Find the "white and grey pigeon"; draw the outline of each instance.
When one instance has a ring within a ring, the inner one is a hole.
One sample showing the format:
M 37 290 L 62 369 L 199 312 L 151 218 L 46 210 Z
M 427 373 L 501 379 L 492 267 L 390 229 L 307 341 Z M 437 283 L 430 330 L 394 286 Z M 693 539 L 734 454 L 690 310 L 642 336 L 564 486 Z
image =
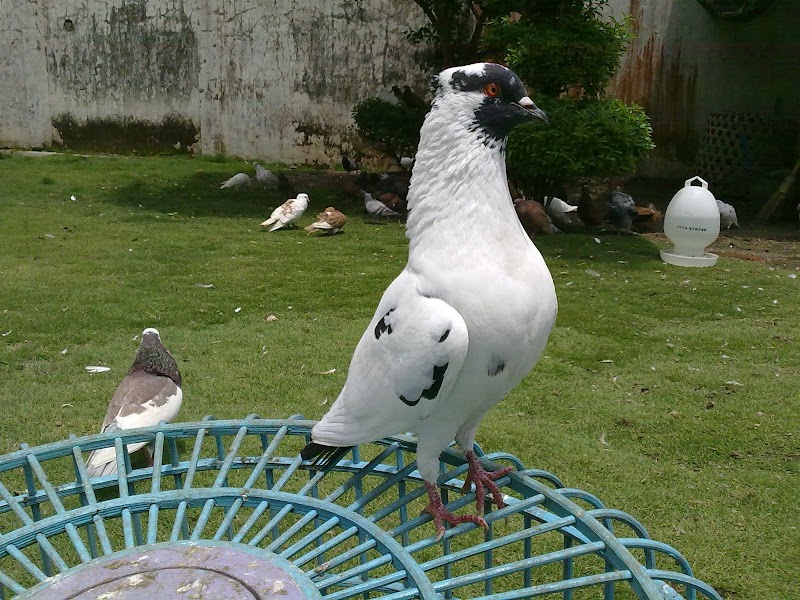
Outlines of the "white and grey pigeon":
M 280 180 L 267 169 L 255 161 L 253 164 L 256 172 L 256 181 L 258 185 L 270 188 L 279 186 Z
M 633 222 L 633 218 L 636 214 L 636 207 L 633 198 L 629 195 L 617 189 L 610 194 L 608 205 L 610 210 L 609 217 L 614 227 L 619 231 L 629 231 Z
M 220 185 L 220 189 L 234 188 L 238 189 L 245 185 L 249 186 L 251 182 L 250 177 L 248 174 L 241 172 L 231 177 Z
M 143 331 L 138 351 L 131 367 L 113 395 L 100 431 L 107 432 L 119 429 L 124 430 L 155 425 L 162 421 L 170 422 L 177 416 L 183 400 L 182 381 L 176 361 L 161 343 L 159 332 L 153 328 L 148 328 Z M 113 446 L 92 451 L 87 461 L 87 472 L 90 477 L 95 477 L 111 475 L 117 471 L 116 451 Z M 130 454 L 146 446 L 145 441 L 126 445 Z
M 345 385 L 329 411 L 313 428 L 311 440 L 300 453 L 320 470 L 331 466 L 353 446 L 409 431 L 417 434 L 417 465 L 430 499 L 426 511 L 431 515 L 439 539 L 444 533 L 444 522 L 486 524 L 482 515 L 487 488 L 498 506 L 505 505 L 495 481 L 511 469 L 486 472 L 472 447 L 481 418 L 527 375 L 539 359 L 556 317 L 557 301 L 552 278 L 542 256 L 526 234 L 515 213 L 508 188 L 504 152 L 509 131 L 518 124 L 547 118 L 528 96 L 517 75 L 498 64 L 481 63 L 447 69 L 432 79 L 434 99 L 423 124 L 408 197 L 407 236 L 410 240 L 408 264 L 383 294 L 376 312 L 354 352 Z M 475 483 L 477 515 L 454 515 L 444 506 L 437 485 L 440 452 L 454 439 L 464 451 L 469 464 L 465 490 Z
M 274 210 L 269 218 L 260 224 L 263 227 L 269 227 L 270 232 L 292 225 L 303 215 L 309 204 L 309 196 L 304 193 L 299 193 L 296 198 L 288 199 L 281 205 Z
M 402 215 L 386 206 L 383 202 L 374 198 L 370 192 L 363 192 L 365 210 L 370 216 L 380 218 L 398 217 Z
M 720 200 L 716 200 L 720 214 L 720 228 L 729 229 L 733 226 L 740 228 L 735 209 L 732 205 Z

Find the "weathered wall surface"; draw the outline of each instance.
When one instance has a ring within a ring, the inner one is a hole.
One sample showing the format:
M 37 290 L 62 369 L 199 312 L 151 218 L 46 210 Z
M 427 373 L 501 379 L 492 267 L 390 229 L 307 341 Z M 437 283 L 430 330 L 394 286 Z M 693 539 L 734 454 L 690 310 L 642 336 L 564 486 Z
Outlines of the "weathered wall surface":
M 349 143 L 352 105 L 397 83 L 409 83 L 419 74 L 410 68 L 413 49 L 404 33 L 424 20 L 413 2 L 390 0 L 19 0 L 0 0 L 0 145 L 41 146 L 51 143 L 51 123 L 68 119 L 80 124 L 111 119 L 157 123 L 167 117 L 186 120 L 199 130 L 202 153 L 218 153 L 291 162 L 338 160 L 339 148 Z
M 778 0 L 763 14 L 747 22 L 731 22 L 713 18 L 694 0 L 610 0 L 610 14 L 618 18 L 630 14 L 637 38 L 625 55 L 622 66 L 611 86 L 612 95 L 642 104 L 650 116 L 658 149 L 639 169 L 644 174 L 665 176 L 690 174 L 692 167 L 688 157 L 693 155 L 709 114 L 720 112 L 745 112 L 787 117 L 791 119 L 800 119 L 800 3 L 796 0 Z

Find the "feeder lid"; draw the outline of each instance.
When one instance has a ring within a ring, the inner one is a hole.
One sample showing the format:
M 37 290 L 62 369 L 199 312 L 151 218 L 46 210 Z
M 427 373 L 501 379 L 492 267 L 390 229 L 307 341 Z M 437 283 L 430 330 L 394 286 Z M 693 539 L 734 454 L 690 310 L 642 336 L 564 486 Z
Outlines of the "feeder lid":
M 706 252 L 701 256 L 690 256 L 682 254 L 678 254 L 673 251 L 661 250 L 660 253 L 661 258 L 665 263 L 685 267 L 708 267 L 713 266 L 717 263 L 718 257 L 716 254 Z
M 49 579 L 19 597 L 28 600 L 59 600 L 65 598 L 80 600 L 112 599 L 117 600 L 151 600 L 161 598 L 212 598 L 216 600 L 264 600 L 278 598 L 285 600 L 313 600 L 323 598 L 310 579 L 298 568 L 285 559 L 272 553 L 243 544 L 217 541 L 200 540 L 196 541 L 180 541 L 141 546 L 96 560 Z

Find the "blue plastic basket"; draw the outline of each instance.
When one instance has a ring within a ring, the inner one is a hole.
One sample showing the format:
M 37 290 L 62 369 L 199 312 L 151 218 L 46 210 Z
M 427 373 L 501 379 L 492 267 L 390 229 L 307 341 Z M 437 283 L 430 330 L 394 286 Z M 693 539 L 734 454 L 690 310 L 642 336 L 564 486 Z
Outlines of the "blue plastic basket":
M 215 598 L 377 598 L 388 600 L 449 598 L 507 600 L 539 597 L 625 599 L 722 598 L 709 586 L 693 577 L 688 561 L 670 546 L 650 539 L 643 525 L 627 514 L 606 507 L 591 493 L 564 487 L 554 474 L 526 468 L 512 455 L 497 453 L 483 456 L 485 460 L 519 469 L 498 482 L 507 500 L 505 509 L 487 508 L 488 532 L 467 523 L 453 528 L 438 543 L 428 514 L 419 516 L 428 499 L 415 463 L 415 440 L 401 436 L 356 448 L 327 474 L 312 470 L 297 456 L 315 423 L 298 417 L 267 421 L 254 416 L 228 422 L 208 417 L 197 423 L 182 423 L 83 437 L 19 451 L 0 457 L 0 598 L 161 598 L 174 585 L 174 597 Z M 474 510 L 474 494 L 460 492 L 467 465 L 461 452 L 449 449 L 442 454 L 443 498 L 451 510 Z M 116 446 L 119 475 L 89 480 L 84 463 L 90 450 Z M 133 466 L 125 444 L 144 440 L 152 443 L 153 465 Z M 215 586 L 240 592 L 215 592 Z

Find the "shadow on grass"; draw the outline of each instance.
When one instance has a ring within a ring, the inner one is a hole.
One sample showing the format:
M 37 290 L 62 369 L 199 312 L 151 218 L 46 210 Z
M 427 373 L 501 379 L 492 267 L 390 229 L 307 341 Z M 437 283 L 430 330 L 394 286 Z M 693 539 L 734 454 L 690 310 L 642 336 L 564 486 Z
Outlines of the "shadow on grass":
M 547 259 L 557 258 L 569 262 L 588 261 L 599 264 L 617 264 L 623 261 L 629 265 L 646 265 L 649 269 L 654 264 L 662 264 L 659 253 L 659 246 L 645 236 L 631 234 L 619 235 L 615 233 L 597 234 L 570 233 L 550 236 L 537 237 L 534 242 Z
M 220 189 L 220 183 L 230 177 L 215 170 L 201 169 L 186 177 L 171 182 L 163 176 L 158 178 L 141 176 L 117 188 L 108 196 L 110 201 L 121 206 L 138 207 L 149 211 L 165 213 L 176 213 L 186 216 L 240 217 L 262 219 L 266 218 L 274 208 L 301 192 L 308 193 L 312 201 L 307 214 L 316 214 L 332 204 L 347 214 L 363 210 L 361 205 L 346 197 L 340 190 L 339 178 L 335 174 L 301 171 L 286 171 L 290 187 L 279 189 L 267 189 L 254 184 L 238 189 Z

